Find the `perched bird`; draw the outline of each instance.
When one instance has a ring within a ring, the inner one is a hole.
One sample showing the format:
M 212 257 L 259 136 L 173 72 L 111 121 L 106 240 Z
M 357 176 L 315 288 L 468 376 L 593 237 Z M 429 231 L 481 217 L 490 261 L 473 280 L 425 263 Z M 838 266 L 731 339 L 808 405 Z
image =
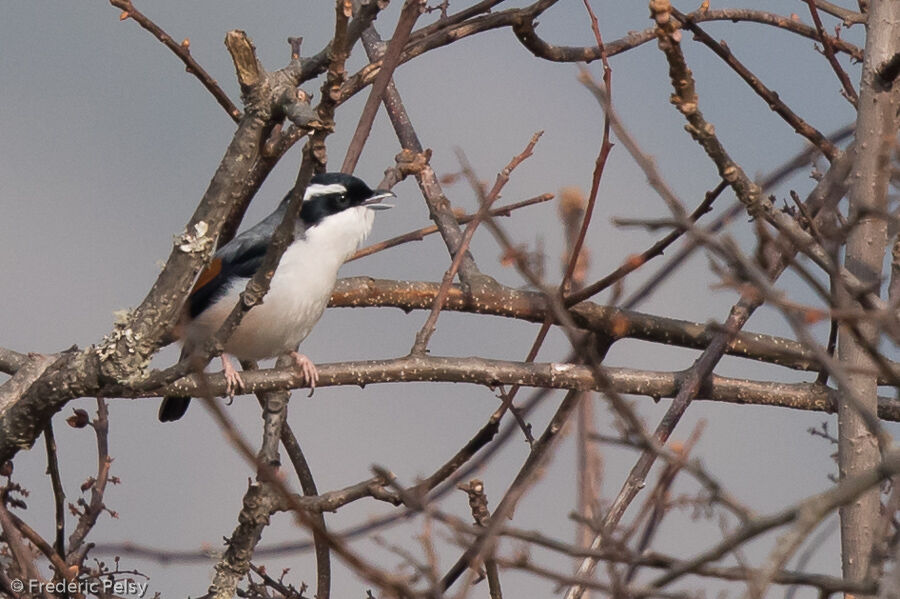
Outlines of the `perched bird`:
M 294 232 L 294 239 L 281 258 L 262 303 L 245 314 L 239 325 L 225 344 L 222 362 L 230 394 L 244 385 L 228 356 L 233 356 L 240 360 L 261 360 L 289 352 L 309 385 L 314 388 L 319 374 L 308 357 L 296 352 L 295 348 L 308 335 L 323 313 L 336 281 L 338 269 L 355 251 L 371 230 L 375 211 L 393 207 L 379 202 L 394 195 L 391 191 L 371 190 L 361 179 L 342 173 L 324 173 L 313 177 L 306 191 Z M 239 296 L 262 262 L 276 228 L 283 219 L 288 203 L 287 196 L 272 214 L 218 249 L 209 265 L 200 275 L 188 299 L 179 334 L 183 342 L 181 360 L 189 357 L 214 335 L 239 300 Z M 159 420 L 165 422 L 179 419 L 188 408 L 190 397 L 171 396 L 164 398 L 159 411 Z

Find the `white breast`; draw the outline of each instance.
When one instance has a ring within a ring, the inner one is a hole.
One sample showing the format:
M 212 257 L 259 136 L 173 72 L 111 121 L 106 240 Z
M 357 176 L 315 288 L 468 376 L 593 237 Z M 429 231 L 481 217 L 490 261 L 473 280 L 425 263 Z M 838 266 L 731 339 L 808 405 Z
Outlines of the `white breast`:
M 236 331 L 226 343 L 225 351 L 243 360 L 259 360 L 273 357 L 294 349 L 310 332 L 323 313 L 335 283 L 339 267 L 352 255 L 371 229 L 375 212 L 364 207 L 356 207 L 328 217 L 316 226 L 307 230 L 304 239 L 295 240 L 283 255 L 262 304 L 254 307 L 245 315 Z M 249 279 L 236 279 L 224 295 L 189 324 L 186 333 L 185 343 L 198 347 L 216 332 L 239 299 Z

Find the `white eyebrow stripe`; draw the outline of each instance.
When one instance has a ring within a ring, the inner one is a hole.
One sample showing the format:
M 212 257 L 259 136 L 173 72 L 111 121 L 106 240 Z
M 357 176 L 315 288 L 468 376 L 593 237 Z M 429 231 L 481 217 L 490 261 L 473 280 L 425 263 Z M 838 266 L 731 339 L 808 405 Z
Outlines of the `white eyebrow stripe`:
M 304 201 L 308 200 L 312 197 L 336 193 L 346 193 L 347 189 L 344 185 L 336 183 L 327 185 L 319 184 L 310 184 L 305 191 Z

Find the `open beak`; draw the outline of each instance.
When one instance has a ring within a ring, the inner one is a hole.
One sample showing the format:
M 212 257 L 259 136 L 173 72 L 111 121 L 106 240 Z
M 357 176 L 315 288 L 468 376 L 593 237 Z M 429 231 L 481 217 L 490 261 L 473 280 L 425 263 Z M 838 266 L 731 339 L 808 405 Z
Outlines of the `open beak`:
M 363 205 L 372 210 L 386 210 L 394 207 L 394 205 L 381 203 L 383 199 L 390 197 L 397 197 L 392 191 L 378 189 L 380 190 L 375 190 L 375 195 L 363 202 Z

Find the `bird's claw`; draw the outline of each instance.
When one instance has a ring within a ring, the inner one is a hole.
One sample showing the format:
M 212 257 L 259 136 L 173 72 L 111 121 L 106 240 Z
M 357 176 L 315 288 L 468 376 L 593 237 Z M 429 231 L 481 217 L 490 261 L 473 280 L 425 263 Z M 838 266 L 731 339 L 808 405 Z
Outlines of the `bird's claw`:
M 313 395 L 319 376 L 316 368 L 313 362 L 306 356 L 297 352 L 291 352 L 291 356 L 304 381 L 310 386 L 309 398 Z
M 232 400 L 236 392 L 243 391 L 244 387 L 243 381 L 238 371 L 235 369 L 230 360 L 223 356 L 222 358 L 223 368 L 223 372 L 226 382 L 226 392 L 229 398 Z

